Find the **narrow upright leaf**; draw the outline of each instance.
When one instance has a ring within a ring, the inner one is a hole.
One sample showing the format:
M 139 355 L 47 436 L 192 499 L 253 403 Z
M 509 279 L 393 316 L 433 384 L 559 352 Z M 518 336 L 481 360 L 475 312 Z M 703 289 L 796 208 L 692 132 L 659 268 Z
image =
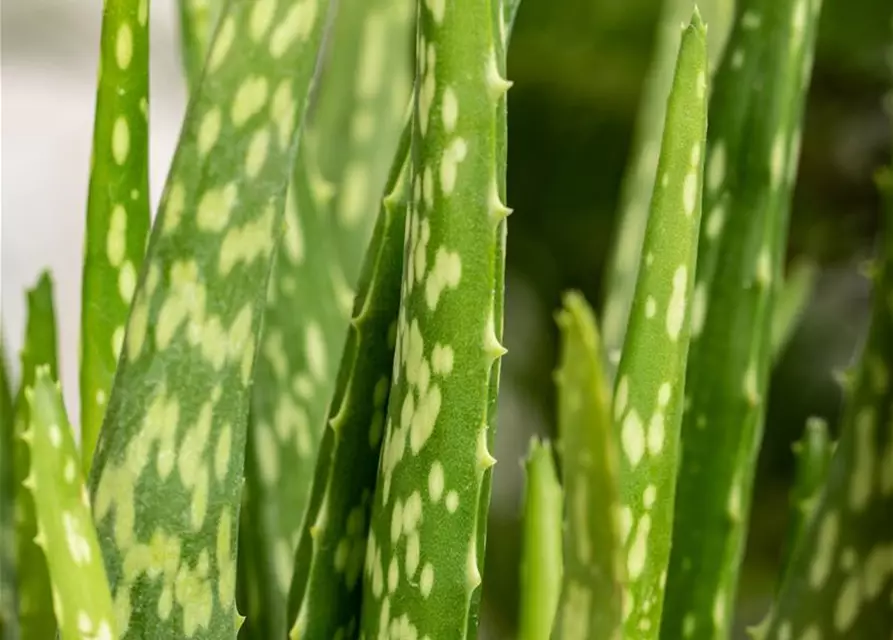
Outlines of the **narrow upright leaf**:
M 635 133 L 621 191 L 617 226 L 608 261 L 605 298 L 601 316 L 607 362 L 613 375 L 625 337 L 636 284 L 652 194 L 655 182 L 668 96 L 671 88 L 681 37 L 679 25 L 690 17 L 695 0 L 662 0 L 655 45 L 647 77 L 644 83 L 635 124 Z M 710 26 L 708 45 L 709 67 L 711 71 L 725 47 L 728 20 L 726 15 L 732 12 L 736 0 L 703 0 L 697 4 Z M 720 20 L 711 20 L 713 14 Z
M 257 340 L 274 249 L 282 223 L 286 192 L 328 5 L 328 0 L 262 0 L 250 3 L 229 1 L 222 13 L 199 85 L 193 92 L 136 291 L 121 357 L 90 478 L 95 520 L 116 608 L 118 630 L 123 638 L 140 638 L 148 634 L 167 637 L 232 638 L 235 633 L 235 564 L 246 425 Z
M 776 361 L 784 350 L 796 329 L 804 312 L 812 297 L 818 276 L 818 265 L 807 259 L 802 259 L 792 265 L 780 288 L 775 302 L 772 316 L 771 339 L 771 351 Z
M 14 511 L 15 507 L 15 478 L 13 465 L 15 441 L 12 393 L 7 363 L 4 335 L 0 331 L 0 638 L 18 638 L 17 603 L 16 540 Z
M 604 358 L 594 316 L 584 298 L 575 291 L 565 295 L 563 308 L 558 317 L 562 345 L 560 366 L 557 372 L 560 447 L 564 490 L 567 497 L 564 554 L 565 569 L 560 612 L 556 627 L 557 636 L 563 640 L 585 640 L 591 638 L 620 639 L 624 574 L 619 521 L 619 461 L 611 413 L 610 392 L 603 369 Z
M 240 529 L 240 594 L 248 618 L 240 637 L 264 639 L 284 637 L 288 631 L 287 602 L 296 548 L 313 478 L 314 462 L 324 430 L 349 323 L 358 266 L 366 247 L 387 177 L 388 161 L 395 151 L 409 96 L 409 0 L 340 0 L 332 30 L 328 32 L 328 56 L 319 78 L 319 91 L 298 154 L 286 212 L 287 226 L 283 250 L 278 253 L 269 291 L 262 342 L 252 400 L 249 446 L 247 451 L 245 504 Z
M 803 536 L 812 513 L 827 479 L 827 475 L 834 448 L 826 422 L 818 418 L 810 418 L 806 424 L 803 436 L 794 444 L 795 464 L 795 479 L 791 493 L 787 536 L 784 555 L 780 574 L 784 575 L 793 554 Z
M 336 387 L 317 461 L 308 507 L 304 518 L 296 557 L 294 578 L 290 593 L 289 620 L 292 638 L 336 637 L 339 632 L 350 638 L 356 634 L 361 606 L 362 570 L 392 371 L 399 309 L 402 266 L 403 233 L 408 202 L 408 140 L 407 136 L 396 155 L 388 188 L 365 261 L 346 345 L 341 360 Z
M 702 238 L 692 312 L 693 332 L 685 390 L 686 408 L 682 428 L 682 454 L 677 486 L 672 558 L 667 579 L 667 601 L 662 626 L 663 635 L 704 640 L 729 637 L 749 515 L 752 486 L 762 434 L 768 379 L 773 361 L 772 340 L 775 300 L 780 289 L 794 176 L 799 154 L 799 136 L 820 4 L 817 0 L 745 0 L 730 45 L 730 58 L 740 54 L 753 61 L 759 81 L 752 84 L 746 112 L 734 104 L 741 137 L 735 153 L 722 159 L 728 114 L 717 114 L 718 128 L 712 129 L 707 172 L 708 193 L 722 192 L 722 213 L 713 212 L 702 222 Z M 724 90 L 734 83 L 745 82 L 734 63 L 724 63 L 717 84 L 711 115 L 723 105 Z M 725 220 L 720 230 L 713 227 L 718 214 Z
M 351 289 L 355 288 L 375 220 L 390 164 L 405 123 L 406 106 L 411 95 L 412 79 L 410 54 L 416 2 L 412 0 L 339 0 L 330 36 L 331 41 L 323 73 L 320 78 L 319 99 L 314 108 L 314 124 L 308 132 L 308 141 L 315 151 L 321 175 L 332 186 L 333 196 L 326 216 L 339 258 L 331 260 L 331 269 L 340 268 L 345 285 Z
M 776 640 L 787 638 L 887 638 L 893 628 L 893 491 L 893 386 L 890 382 L 890 373 L 893 368 L 893 174 L 887 172 L 884 185 L 887 190 L 887 208 L 883 226 L 880 264 L 875 282 L 874 303 L 869 334 L 845 409 L 841 433 L 820 498 L 795 551 L 772 611 L 760 637 Z
M 149 208 L 148 158 L 149 38 L 148 15 L 150 0 L 107 0 L 103 6 L 100 61 L 87 215 L 82 289 L 80 388 L 81 459 L 85 474 L 89 471 L 124 336 L 126 321 L 144 254 L 150 219 Z
M 33 497 L 23 484 L 31 464 L 31 453 L 21 437 L 30 422 L 30 411 L 24 396 L 24 389 L 34 386 L 37 368 L 48 364 L 53 378 L 58 377 L 56 321 L 53 302 L 53 283 L 48 273 L 44 272 L 35 287 L 28 292 L 26 333 L 21 358 L 21 381 L 15 404 L 15 440 L 14 454 L 16 545 L 16 573 L 18 580 L 18 601 L 19 631 L 21 640 L 45 640 L 54 636 L 56 629 L 47 564 L 43 553 L 34 542 L 37 531 L 35 507 Z
M 541 442 L 533 438 L 525 465 L 526 477 L 524 493 L 522 546 L 520 576 L 520 601 L 519 640 L 547 640 L 550 636 L 561 592 L 562 576 L 562 490 L 556 471 L 551 448 L 547 442 Z
M 502 327 L 502 297 L 505 221 L 508 210 L 503 204 L 505 172 L 505 94 L 510 84 L 504 79 L 503 3 L 486 0 L 459 0 L 448 3 L 419 3 L 412 163 L 409 177 L 414 191 L 406 228 L 402 290 L 393 378 L 366 555 L 361 634 L 372 638 L 401 628 L 404 635 L 445 639 L 475 636 L 492 456 L 488 439 L 494 424 Z
M 58 385 L 52 377 L 48 366 L 44 365 L 37 369 L 34 386 L 24 390 L 29 407 L 30 425 L 22 438 L 31 451 L 31 467 L 24 484 L 32 494 L 36 507 L 37 531 L 34 542 L 45 554 L 52 585 L 54 611 L 63 640 L 86 638 L 108 640 L 116 637 L 112 600 L 92 519 L 90 505 L 78 458 L 78 453 Z
M 655 189 L 643 247 L 642 262 L 614 392 L 613 417 L 621 448 L 620 522 L 626 566 L 627 585 L 624 596 L 624 636 L 646 639 L 658 637 L 664 593 L 664 579 L 670 552 L 679 439 L 690 328 L 691 295 L 698 245 L 707 107 L 707 76 L 706 29 L 696 9 L 690 24 L 683 32 L 674 82 L 669 98 Z
M 214 32 L 218 17 L 226 0 L 177 0 L 179 12 L 179 26 L 181 46 L 180 53 L 189 91 L 193 91 L 199 84 L 207 54 L 210 39 Z

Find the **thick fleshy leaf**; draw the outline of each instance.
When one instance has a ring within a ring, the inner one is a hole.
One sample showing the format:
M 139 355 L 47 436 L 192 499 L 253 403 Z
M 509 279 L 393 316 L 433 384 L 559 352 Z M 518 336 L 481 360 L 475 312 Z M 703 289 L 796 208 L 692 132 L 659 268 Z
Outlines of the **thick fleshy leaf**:
M 614 391 L 613 416 L 621 450 L 620 519 L 627 578 L 623 604 L 624 636 L 646 639 L 658 637 L 664 594 L 664 583 L 670 552 L 683 394 L 689 342 L 693 284 L 698 245 L 707 115 L 707 69 L 706 30 L 697 9 L 682 36 L 673 88 L 670 93 L 656 183 L 643 248 L 642 261 Z
M 221 638 L 235 635 L 235 562 L 246 426 L 257 341 L 274 249 L 282 226 L 286 193 L 328 6 L 328 0 L 263 0 L 227 3 L 217 25 L 200 83 L 193 92 L 136 291 L 120 361 L 90 476 L 95 521 L 115 602 L 118 631 L 123 638 L 139 638 L 148 633 L 170 637 Z
M 100 59 L 87 216 L 82 286 L 80 392 L 81 457 L 85 473 L 89 472 L 124 337 L 126 321 L 144 254 L 150 221 L 148 167 L 149 30 L 148 26 L 149 0 L 107 0 L 103 6 Z
M 400 628 L 404 634 L 444 638 L 475 636 L 489 495 L 489 473 L 494 461 L 489 452 L 494 423 L 499 361 L 501 354 L 505 219 L 509 211 L 503 203 L 505 184 L 505 94 L 510 84 L 504 79 L 506 34 L 502 2 L 460 0 L 449 3 L 420 3 L 416 55 L 417 68 L 410 181 L 414 192 L 406 226 L 402 291 L 392 385 L 366 555 L 361 633 L 368 638 Z
M 645 81 L 635 124 L 635 134 L 621 192 L 617 225 L 608 260 L 607 275 L 601 321 L 609 373 L 613 376 L 626 333 L 635 290 L 651 199 L 655 182 L 668 96 L 672 85 L 681 36 L 679 25 L 690 17 L 695 0 L 663 0 L 650 67 Z M 724 50 L 736 0 L 703 0 L 697 3 L 703 17 L 710 26 L 708 37 L 708 59 L 711 73 Z
M 556 623 L 556 636 L 562 640 L 611 639 L 621 638 L 622 595 L 625 573 L 620 539 L 619 466 L 617 446 L 611 415 L 610 393 L 604 370 L 604 357 L 594 315 L 586 301 L 578 292 L 565 293 L 563 308 L 557 318 L 561 334 L 561 358 L 556 377 L 558 389 L 558 423 L 565 504 L 564 578 L 561 596 L 561 610 Z
M 199 84 L 207 56 L 210 39 L 214 32 L 218 17 L 223 8 L 224 0 L 178 0 L 180 41 L 181 40 L 180 55 L 189 90 L 194 90 Z
M 672 557 L 667 579 L 666 613 L 662 622 L 662 634 L 703 640 L 729 636 L 749 517 L 752 487 L 762 434 L 769 374 L 774 360 L 772 338 L 775 304 L 780 288 L 793 186 L 799 154 L 800 133 L 820 4 L 817 0 L 745 0 L 735 25 L 727 55 L 718 74 L 711 105 L 705 207 L 692 312 L 693 332 L 685 390 L 686 407 L 682 428 L 682 453 L 677 486 Z M 731 105 L 732 97 L 740 98 L 740 84 L 748 84 L 750 93 Z
M 773 640 L 790 638 L 887 638 L 893 628 L 893 465 L 893 386 L 890 382 L 890 373 L 893 369 L 893 173 L 887 173 L 884 186 L 887 190 L 887 209 L 883 226 L 880 263 L 875 280 L 873 312 L 868 336 L 845 408 L 841 434 L 828 470 L 827 479 L 793 555 L 772 611 L 757 636 Z
M 533 438 L 525 465 L 525 479 L 523 517 L 523 533 L 520 575 L 520 614 L 518 640 L 542 640 L 550 637 L 561 591 L 562 577 L 562 511 L 563 497 L 550 445 Z
M 51 579 L 54 609 L 62 639 L 112 640 L 117 637 L 112 600 L 91 515 L 91 509 L 77 450 L 58 385 L 46 364 L 37 369 L 34 385 L 24 391 L 29 406 L 30 424 L 22 439 L 30 449 L 31 465 L 24 484 L 32 494 L 36 507 L 37 532 L 34 541 L 45 555 Z
M 20 640 L 44 640 L 52 637 L 56 630 L 47 564 L 44 554 L 34 541 L 37 532 L 36 515 L 33 497 L 23 483 L 31 465 L 31 453 L 21 437 L 30 422 L 30 411 L 24 396 L 24 390 L 34 385 L 38 367 L 48 366 L 53 377 L 58 377 L 56 320 L 53 301 L 53 283 L 48 273 L 44 272 L 35 287 L 28 292 L 26 333 L 21 358 L 21 381 L 14 408 L 16 437 L 14 450 L 16 571 L 18 582 L 18 619 Z
M 287 602 L 295 552 L 310 492 L 316 457 L 324 431 L 349 323 L 358 264 L 365 251 L 387 179 L 388 161 L 394 154 L 410 94 L 410 1 L 341 0 L 338 4 L 318 85 L 318 97 L 299 149 L 286 212 L 287 226 L 283 250 L 278 253 L 270 287 L 253 396 L 246 463 L 245 504 L 240 526 L 239 592 L 247 618 L 242 638 L 283 638 L 288 631 Z

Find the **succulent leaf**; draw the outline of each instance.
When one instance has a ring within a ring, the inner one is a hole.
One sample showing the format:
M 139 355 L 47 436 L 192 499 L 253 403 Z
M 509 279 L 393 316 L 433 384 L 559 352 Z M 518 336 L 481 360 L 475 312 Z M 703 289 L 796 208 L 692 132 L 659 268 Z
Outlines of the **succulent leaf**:
M 449 3 L 419 3 L 411 174 L 413 194 L 406 227 L 401 301 L 393 375 L 366 556 L 361 634 L 370 638 L 402 628 L 404 634 L 442 638 L 466 638 L 475 634 L 489 493 L 490 439 L 494 423 L 499 359 L 505 351 L 501 344 L 505 224 L 505 95 L 510 83 L 504 79 L 505 34 L 498 25 L 505 23 L 502 3 L 485 0 L 461 0 Z
M 562 336 L 561 361 L 557 372 L 558 394 L 558 424 L 565 499 L 564 579 L 561 594 L 561 610 L 556 623 L 556 636 L 564 640 L 585 640 L 589 638 L 619 639 L 621 632 L 621 599 L 625 573 L 621 549 L 619 511 L 619 461 L 612 420 L 610 392 L 603 368 L 604 360 L 594 314 L 580 293 L 570 292 L 564 296 L 564 307 L 557 317 Z
M 662 0 L 655 46 L 636 117 L 634 139 L 622 186 L 617 226 L 608 259 L 606 293 L 602 310 L 601 323 L 606 356 L 611 375 L 615 371 L 626 332 L 635 289 L 652 194 L 654 188 L 667 104 L 666 100 L 671 88 L 681 37 L 679 26 L 691 16 L 694 0 Z M 711 71 L 725 48 L 730 16 L 736 0 L 708 0 L 697 3 L 710 28 L 708 43 L 709 66 Z
M 84 473 L 89 472 L 124 337 L 125 325 L 145 250 L 150 218 L 148 167 L 149 32 L 148 23 L 149 0 L 107 0 L 103 10 L 100 61 L 93 139 L 93 150 L 88 199 L 82 289 L 80 385 L 81 456 Z
M 519 640 L 542 640 L 550 637 L 561 593 L 562 575 L 562 512 L 563 496 L 554 461 L 551 447 L 547 441 L 542 442 L 533 438 L 525 465 L 525 479 L 523 517 L 523 533 L 520 575 L 520 601 Z
M 669 561 L 680 426 L 690 330 L 692 289 L 698 245 L 707 107 L 707 70 L 706 29 L 696 9 L 689 25 L 684 28 L 673 85 L 669 97 L 656 183 L 643 248 L 642 262 L 614 390 L 613 417 L 621 448 L 620 519 L 627 583 L 624 595 L 624 637 L 657 638 L 661 616 L 666 568 Z
M 235 562 L 246 426 L 257 340 L 274 249 L 280 234 L 286 193 L 328 6 L 328 0 L 262 0 L 252 3 L 228 2 L 219 19 L 201 79 L 192 96 L 130 313 L 122 353 L 90 478 L 95 520 L 116 608 L 118 630 L 123 638 L 138 638 L 147 633 L 202 638 L 234 637 L 235 629 Z
M 181 45 L 180 50 L 181 60 L 190 92 L 196 88 L 200 82 L 208 50 L 210 39 L 214 32 L 217 21 L 226 0 L 178 0 L 180 41 Z
M 717 76 L 710 113 L 705 213 L 708 200 L 720 208 L 705 214 L 692 307 L 692 339 L 685 390 L 686 408 L 682 428 L 682 452 L 677 484 L 672 556 L 667 579 L 666 613 L 662 622 L 662 633 L 670 637 L 706 638 L 729 637 L 748 522 L 753 481 L 762 434 L 769 374 L 773 360 L 772 330 L 786 244 L 790 204 L 799 153 L 799 133 L 811 69 L 811 59 L 820 6 L 815 0 L 745 0 L 735 25 L 726 58 Z M 730 98 L 740 96 L 740 83 L 749 83 L 751 94 L 729 114 Z M 720 229 L 715 228 L 716 216 L 725 216 Z
M 25 390 L 30 416 L 30 426 L 22 436 L 31 453 L 31 466 L 24 485 L 32 494 L 36 508 L 37 533 L 34 542 L 45 554 L 51 581 L 55 615 L 63 639 L 111 640 L 117 637 L 114 625 L 114 610 L 100 550 L 91 516 L 91 509 L 77 450 L 58 385 L 53 378 L 47 365 L 37 368 L 34 386 Z
M 23 392 L 35 384 L 37 368 L 47 364 L 53 377 L 58 376 L 56 320 L 53 301 L 53 283 L 49 274 L 45 271 L 27 295 L 27 320 L 24 347 L 21 354 L 21 381 L 14 408 L 16 438 L 14 452 L 16 547 L 16 575 L 18 579 L 18 593 L 19 639 L 24 640 L 44 640 L 53 636 L 56 629 L 46 557 L 34 541 L 37 531 L 36 514 L 33 496 L 24 484 L 31 465 L 31 453 L 22 438 L 30 421 L 30 411 Z
M 338 372 L 337 383 L 319 453 L 307 510 L 304 518 L 296 557 L 294 578 L 290 593 L 289 620 L 292 638 L 335 637 L 340 633 L 351 638 L 357 631 L 361 606 L 363 564 L 393 363 L 400 298 L 399 284 L 402 272 L 403 234 L 408 196 L 408 136 L 404 136 L 395 158 L 388 187 L 365 260 L 346 344 Z
M 280 638 L 288 633 L 287 604 L 296 550 L 313 477 L 314 467 L 338 373 L 338 357 L 345 344 L 357 277 L 355 264 L 364 254 L 387 176 L 387 161 L 395 151 L 409 96 L 409 4 L 377 1 L 343 0 L 338 3 L 317 95 L 298 153 L 286 211 L 287 228 L 283 250 L 278 253 L 270 285 L 261 348 L 253 392 L 246 465 L 246 492 L 240 531 L 239 591 L 247 617 L 241 637 Z
M 793 553 L 804 534 L 805 529 L 826 480 L 835 445 L 831 440 L 826 421 L 819 418 L 810 418 L 806 423 L 803 437 L 793 445 L 795 460 L 795 479 L 790 498 L 790 506 L 788 524 L 788 532 L 784 556 L 780 573 L 784 575 Z
M 777 640 L 788 638 L 885 638 L 893 627 L 893 554 L 893 387 L 890 383 L 890 372 L 893 368 L 893 174 L 888 173 L 885 182 L 887 190 L 887 208 L 883 227 L 881 269 L 875 282 L 874 301 L 869 333 L 856 374 L 851 394 L 847 399 L 840 435 L 821 493 L 792 557 L 775 602 L 762 631 L 762 638 Z
M 778 359 L 786 347 L 810 301 L 815 288 L 819 270 L 817 264 L 807 259 L 802 259 L 792 264 L 775 301 L 772 317 L 771 338 L 771 349 L 774 360 Z

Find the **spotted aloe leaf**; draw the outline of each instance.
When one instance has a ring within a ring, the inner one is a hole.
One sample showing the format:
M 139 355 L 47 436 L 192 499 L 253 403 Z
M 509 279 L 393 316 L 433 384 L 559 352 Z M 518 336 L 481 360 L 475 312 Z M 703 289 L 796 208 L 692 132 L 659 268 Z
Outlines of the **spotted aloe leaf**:
M 819 418 L 810 418 L 806 424 L 803 436 L 793 446 L 795 458 L 795 478 L 790 500 L 788 523 L 788 532 L 780 575 L 785 573 L 793 553 L 804 534 L 808 522 L 825 483 L 834 448 L 826 422 Z
M 240 591 L 245 598 L 247 618 L 242 637 L 284 637 L 288 631 L 287 602 L 295 552 L 312 481 L 314 466 L 338 372 L 338 359 L 346 340 L 357 275 L 354 264 L 365 251 L 370 223 L 374 222 L 387 174 L 387 159 L 394 154 L 409 95 L 409 4 L 404 3 L 339 1 L 319 82 L 319 91 L 298 156 L 286 213 L 288 228 L 271 282 L 262 344 L 253 396 L 246 474 L 246 500 L 241 525 Z
M 624 637 L 656 638 L 659 630 L 666 570 L 669 561 L 679 437 L 690 330 L 690 303 L 698 245 L 707 107 L 707 70 L 706 29 L 697 10 L 682 36 L 674 82 L 669 97 L 656 183 L 643 248 L 642 262 L 614 391 L 613 416 L 621 446 L 620 519 L 627 583 L 624 595 Z
M 82 462 L 85 473 L 89 471 L 124 336 L 126 321 L 144 254 L 150 219 L 149 208 L 148 159 L 149 35 L 148 22 L 149 0 L 110 0 L 104 3 L 99 74 L 93 140 L 93 152 L 88 201 L 82 291 L 80 389 Z
M 562 339 L 560 366 L 556 374 L 558 390 L 558 418 L 563 484 L 566 497 L 566 517 L 564 551 L 564 577 L 559 618 L 556 622 L 556 636 L 564 640 L 596 638 L 619 639 L 621 631 L 621 597 L 624 580 L 619 521 L 619 462 L 611 415 L 610 393 L 603 367 L 604 357 L 594 315 L 586 301 L 579 293 L 571 292 L 565 295 L 563 308 L 557 317 Z M 652 503 L 654 498 L 650 493 L 646 500 Z
M 560 597 L 562 580 L 562 490 L 555 467 L 551 445 L 533 438 L 525 465 L 525 479 L 523 517 L 523 533 L 520 575 L 520 601 L 519 640 L 542 640 L 550 637 Z
M 839 439 L 819 498 L 792 558 L 775 603 L 759 637 L 775 640 L 786 638 L 884 638 L 893 630 L 893 564 L 890 550 L 893 546 L 893 387 L 890 382 L 890 372 L 893 367 L 893 174 L 886 173 L 885 183 L 888 193 L 879 269 L 875 280 L 874 303 L 869 333 L 846 405 Z
M 289 620 L 292 638 L 352 636 L 356 634 L 361 606 L 363 562 L 391 377 L 400 299 L 403 235 L 408 197 L 408 136 L 404 136 L 393 165 L 388 187 L 365 260 L 346 344 L 341 360 L 327 424 L 321 443 L 308 505 L 301 529 L 289 602 Z
M 56 630 L 47 564 L 44 554 L 33 541 L 37 533 L 36 514 L 33 496 L 23 484 L 31 464 L 31 453 L 21 437 L 30 422 L 30 411 L 23 391 L 35 384 L 37 368 L 47 365 L 53 378 L 58 376 L 56 320 L 53 301 L 53 281 L 45 271 L 27 295 L 27 319 L 24 347 L 21 354 L 21 381 L 14 408 L 15 422 L 14 469 L 15 486 L 16 558 L 16 575 L 18 579 L 18 626 L 21 640 L 42 640 L 52 637 Z
M 420 637 L 463 638 L 475 635 L 492 458 L 489 441 L 494 423 L 502 322 L 502 296 L 505 218 L 509 212 L 503 203 L 505 183 L 505 95 L 510 83 L 504 80 L 505 24 L 502 3 L 485 0 L 419 3 L 412 158 L 409 175 L 413 193 L 406 230 L 402 288 L 393 378 L 366 555 L 361 633 L 368 638 L 395 631 Z
M 18 637 L 17 604 L 16 543 L 14 512 L 15 508 L 15 479 L 13 467 L 13 459 L 15 442 L 12 391 L 7 365 L 5 341 L 2 333 L 0 333 L 0 637 Z
M 209 42 L 224 4 L 224 0 L 178 0 L 180 47 L 181 60 L 190 92 L 199 85 L 206 57 L 208 52 Z
M 25 394 L 30 419 L 28 428 L 21 436 L 30 451 L 30 468 L 23 484 L 32 495 L 36 506 L 37 531 L 34 542 L 45 554 L 52 585 L 53 605 L 62 638 L 80 639 L 111 640 L 116 637 L 112 600 L 91 515 L 91 510 L 72 430 L 68 420 L 60 391 L 46 364 L 37 369 L 33 387 L 25 388 Z
M 608 261 L 606 292 L 601 316 L 606 355 L 612 375 L 619 358 L 633 301 L 652 194 L 655 182 L 668 95 L 673 81 L 676 61 L 681 39 L 679 25 L 691 16 L 694 0 L 663 0 L 654 49 L 635 122 L 635 134 L 620 196 L 619 220 Z M 736 0 L 706 0 L 697 4 L 711 27 L 708 42 L 709 65 L 711 70 L 724 50 L 728 33 L 729 17 L 733 11 Z
M 340 267 L 346 287 L 355 288 L 378 209 L 376 204 L 381 197 L 391 161 L 405 123 L 404 117 L 412 86 L 410 49 L 415 4 L 414 0 L 339 0 L 331 31 L 329 48 L 319 86 L 319 99 L 314 108 L 314 125 L 308 131 L 308 141 L 315 151 L 321 174 L 332 186 L 333 193 L 327 217 L 338 253 L 330 268 Z
M 813 0 L 745 0 L 732 37 L 730 55 L 753 59 L 760 82 L 751 85 L 750 108 L 740 114 L 742 141 L 737 153 L 718 159 L 724 152 L 725 121 L 717 114 L 707 167 L 709 193 L 721 192 L 723 214 L 712 212 L 704 222 L 693 306 L 693 333 L 686 384 L 686 409 L 682 429 L 682 460 L 678 478 L 672 557 L 667 580 L 667 602 L 662 627 L 664 635 L 702 639 L 729 636 L 750 507 L 751 491 L 762 434 L 768 379 L 773 360 L 772 341 L 773 317 L 786 245 L 790 203 L 799 152 L 799 135 L 820 3 Z M 730 62 L 722 66 L 714 94 L 720 100 L 727 85 L 741 82 L 739 67 Z M 718 233 L 712 226 L 718 214 L 726 217 Z
M 247 417 L 258 333 L 274 249 L 283 219 L 285 197 L 328 4 L 325 0 L 265 0 L 255 3 L 229 2 L 222 12 L 200 83 L 193 93 L 136 290 L 121 356 L 90 478 L 94 516 L 116 609 L 117 627 L 122 638 L 138 638 L 146 634 L 206 638 L 234 637 L 236 616 L 234 609 L 236 540 Z

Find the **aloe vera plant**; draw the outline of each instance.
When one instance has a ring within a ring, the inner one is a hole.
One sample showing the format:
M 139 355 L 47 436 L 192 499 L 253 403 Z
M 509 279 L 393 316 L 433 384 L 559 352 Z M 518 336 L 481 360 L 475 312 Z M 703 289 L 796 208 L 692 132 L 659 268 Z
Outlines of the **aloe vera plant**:
M 110 0 L 104 13 L 83 283 L 80 450 L 59 389 L 51 279 L 44 275 L 29 296 L 29 316 L 15 403 L 3 368 L 0 394 L 0 637 L 49 638 L 468 638 L 478 636 L 501 365 L 507 217 L 507 50 L 519 1 L 180 0 L 182 55 L 190 99 L 178 147 L 148 242 L 147 1 Z M 782 267 L 820 7 L 819 0 L 741 0 L 720 67 L 712 73 L 710 58 L 724 48 L 688 1 L 665 0 L 664 17 L 691 11 L 691 22 L 662 33 L 637 144 L 657 164 L 627 182 L 627 197 L 640 200 L 641 241 L 615 246 L 614 265 L 638 265 L 608 289 L 629 311 L 597 318 L 581 293 L 566 291 L 556 318 L 560 336 L 555 444 L 534 437 L 525 466 L 519 637 L 575 639 L 729 638 L 771 365 L 790 335 L 815 279 L 809 262 L 782 283 Z M 893 192 L 889 195 L 871 331 L 853 381 L 836 447 L 820 421 L 810 421 L 799 446 L 781 576 L 758 639 L 885 638 L 893 628 L 890 516 L 893 511 L 893 435 L 889 427 L 893 280 Z

